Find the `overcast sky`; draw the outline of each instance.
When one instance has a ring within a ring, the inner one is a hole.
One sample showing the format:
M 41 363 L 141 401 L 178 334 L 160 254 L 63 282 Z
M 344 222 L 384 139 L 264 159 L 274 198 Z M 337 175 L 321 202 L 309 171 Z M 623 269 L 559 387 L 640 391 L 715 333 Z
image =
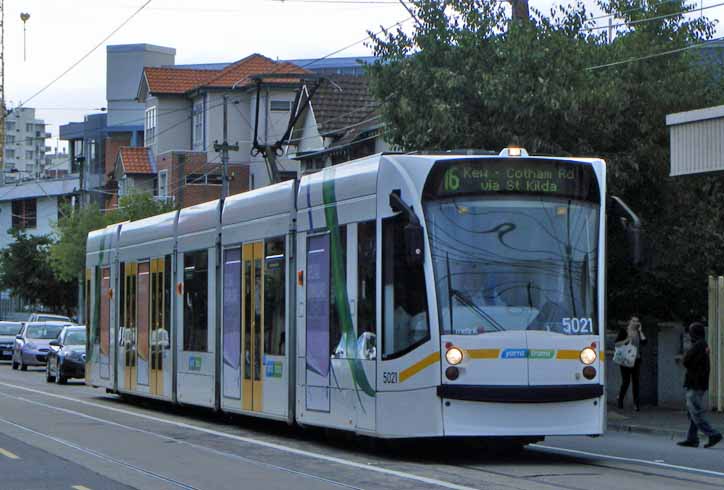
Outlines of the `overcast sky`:
M 153 0 L 151 4 L 110 39 L 106 44 L 149 43 L 176 48 L 176 63 L 198 63 L 234 61 L 254 52 L 281 59 L 316 58 L 363 39 L 367 29 L 375 30 L 407 18 L 408 14 L 397 0 L 204 0 Z M 5 0 L 6 101 L 13 106 L 25 100 L 63 71 L 106 36 L 146 0 Z M 59 125 L 75 120 L 82 120 L 83 115 L 105 105 L 105 45 L 58 82 L 27 105 L 38 108 L 37 114 L 49 124 L 48 130 L 56 137 Z M 360 43 L 336 56 L 362 56 L 371 54 L 369 48 Z M 23 61 L 23 25 L 19 15 L 25 11 L 32 16 L 27 23 L 27 59 Z M 531 6 L 547 11 L 555 2 L 551 0 L 530 0 Z M 717 19 L 724 14 L 724 6 L 705 11 L 710 18 Z M 718 0 L 704 0 L 704 6 L 721 2 Z M 594 0 L 586 0 L 587 5 L 595 5 Z

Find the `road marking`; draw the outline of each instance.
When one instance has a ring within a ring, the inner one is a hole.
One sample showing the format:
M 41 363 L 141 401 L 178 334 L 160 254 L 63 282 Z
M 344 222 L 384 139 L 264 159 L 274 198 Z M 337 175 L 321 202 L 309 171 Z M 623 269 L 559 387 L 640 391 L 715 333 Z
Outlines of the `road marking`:
M 414 481 L 435 485 L 453 490 L 480 490 L 475 488 L 436 479 L 399 471 L 346 460 L 336 457 L 289 447 L 278 444 L 242 436 L 235 435 L 182 422 L 172 421 L 157 417 L 139 413 L 65 396 L 46 392 L 8 383 L 0 382 L 0 385 L 49 397 L 68 401 L 109 411 L 153 421 L 221 437 L 311 458 L 365 470 L 367 472 L 374 472 Z
M 20 459 L 18 456 L 11 452 L 4 449 L 0 448 L 0 455 L 7 457 L 7 458 L 15 460 Z
M 71 488 L 75 490 L 91 490 L 91 489 L 83 485 L 75 485 L 71 487 Z
M 635 458 L 629 458 L 604 454 L 556 447 L 537 444 L 532 444 L 528 447 L 541 449 L 547 451 L 591 457 L 594 457 L 616 461 L 641 464 L 691 472 L 724 478 L 724 472 L 695 468 L 672 464 Z

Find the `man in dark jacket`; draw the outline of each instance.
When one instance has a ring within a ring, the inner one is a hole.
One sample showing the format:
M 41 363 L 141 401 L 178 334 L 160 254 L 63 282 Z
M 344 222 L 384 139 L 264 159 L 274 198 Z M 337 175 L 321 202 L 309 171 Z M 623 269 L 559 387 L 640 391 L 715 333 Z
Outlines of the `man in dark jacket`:
M 688 329 L 692 345 L 683 357 L 683 364 L 686 369 L 685 382 L 687 411 L 690 422 L 690 426 L 686 440 L 676 444 L 686 447 L 699 447 L 698 430 L 708 436 L 708 441 L 704 447 L 712 447 L 722 440 L 722 435 L 712 427 L 705 418 L 706 406 L 706 393 L 708 389 L 710 368 L 709 355 L 709 348 L 705 339 L 705 326 L 700 323 L 692 323 Z

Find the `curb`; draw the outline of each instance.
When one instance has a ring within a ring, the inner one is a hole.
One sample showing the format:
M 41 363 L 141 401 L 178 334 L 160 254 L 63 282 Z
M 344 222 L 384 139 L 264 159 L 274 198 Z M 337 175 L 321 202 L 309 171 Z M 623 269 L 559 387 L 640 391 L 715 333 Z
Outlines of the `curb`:
M 688 436 L 688 431 L 665 429 L 654 427 L 623 423 L 617 423 L 608 423 L 607 426 L 608 431 L 637 433 L 661 436 L 674 440 L 684 439 Z

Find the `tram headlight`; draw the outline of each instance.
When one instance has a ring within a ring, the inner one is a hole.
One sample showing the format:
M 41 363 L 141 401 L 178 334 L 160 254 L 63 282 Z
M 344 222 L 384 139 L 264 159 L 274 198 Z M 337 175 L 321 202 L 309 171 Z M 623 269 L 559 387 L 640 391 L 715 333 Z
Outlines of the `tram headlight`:
M 461 363 L 463 359 L 463 354 L 462 350 L 456 347 L 450 347 L 446 352 L 445 356 L 448 363 L 452 365 L 457 365 Z
M 596 361 L 597 357 L 595 350 L 590 347 L 587 347 L 580 351 L 580 359 L 583 364 L 587 365 L 591 365 Z

